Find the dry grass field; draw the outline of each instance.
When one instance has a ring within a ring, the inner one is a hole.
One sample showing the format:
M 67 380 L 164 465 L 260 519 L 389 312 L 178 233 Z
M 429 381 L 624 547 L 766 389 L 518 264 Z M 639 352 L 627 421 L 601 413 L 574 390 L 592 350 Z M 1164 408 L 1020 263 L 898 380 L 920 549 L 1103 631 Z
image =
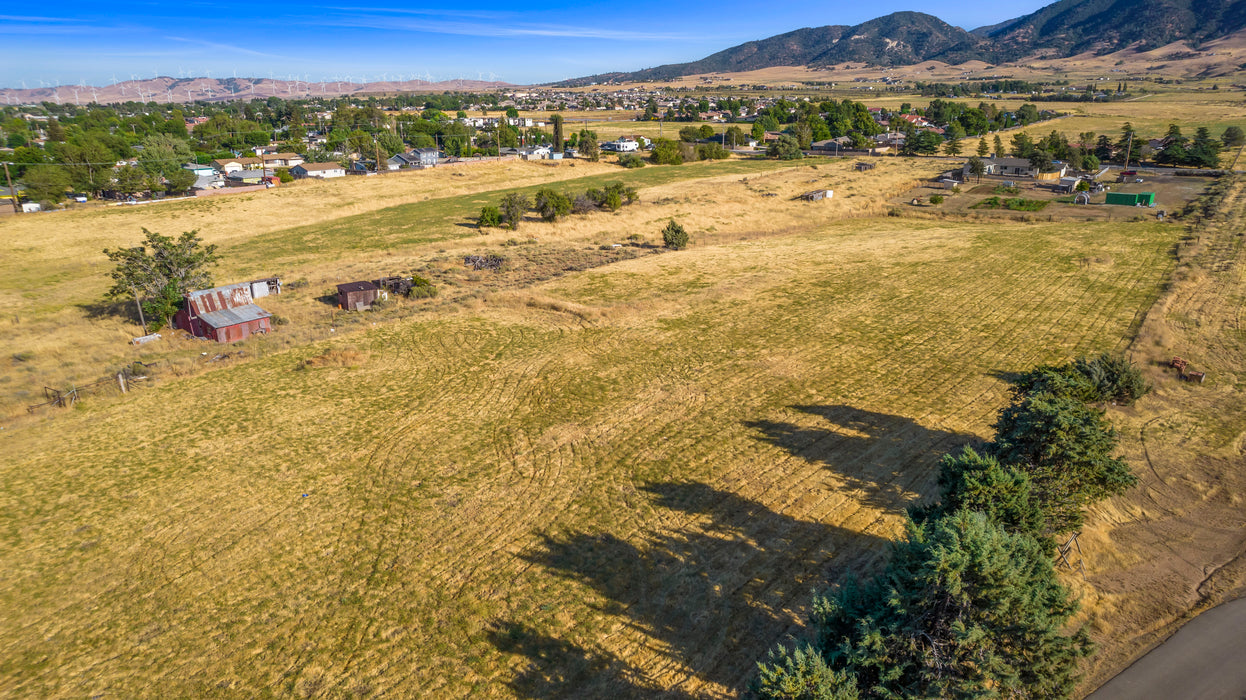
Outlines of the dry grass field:
M 483 204 L 496 204 L 506 191 L 534 192 L 542 183 L 577 191 L 619 180 L 642 188 L 643 204 L 626 210 L 654 228 L 644 232 L 652 238 L 660 224 L 652 224 L 653 216 L 692 215 L 673 206 L 689 194 L 661 189 L 667 183 L 755 176 L 753 182 L 733 185 L 742 199 L 733 206 L 691 217 L 690 224 L 711 227 L 726 216 L 761 218 L 763 210 L 754 208 L 771 189 L 789 197 L 820 173 L 806 165 L 788 177 L 792 184 L 755 178 L 783 166 L 767 161 L 731 161 L 626 170 L 606 163 L 568 162 L 555 167 L 523 162 L 478 165 L 373 178 L 301 183 L 269 191 L 134 207 L 90 209 L 0 219 L 0 298 L 7 304 L 0 358 L 0 413 L 13 414 L 42 399 L 42 386 L 65 387 L 90 381 L 138 358 L 148 362 L 159 349 L 128 347 L 125 342 L 142 331 L 124 303 L 104 303 L 109 267 L 102 249 L 136 245 L 144 227 L 170 236 L 196 228 L 207 241 L 221 246 L 224 262 L 214 276 L 221 283 L 277 274 L 288 282 L 306 280 L 314 293 L 341 282 L 409 271 L 412 266 L 440 265 L 461 248 L 470 253 L 482 246 L 498 248 L 513 238 L 541 237 L 554 244 L 566 237 L 584 236 L 599 244 L 626 242 L 632 219 L 624 214 L 576 217 L 557 225 L 524 226 L 518 233 L 496 232 L 483 236 L 471 223 Z M 832 182 L 829 170 L 820 181 L 848 188 L 827 209 L 841 216 L 881 211 L 844 164 Z M 869 182 L 885 192 L 931 174 L 933 165 L 914 161 L 894 167 Z M 284 316 L 329 309 L 311 300 L 291 308 L 282 297 L 273 310 Z M 786 210 L 801 211 L 795 204 L 784 203 Z
M 1091 612 L 1092 631 L 1103 647 L 1088 673 L 1088 688 L 1102 682 L 1163 640 L 1192 615 L 1246 593 L 1246 469 L 1246 330 L 1242 324 L 1246 301 L 1246 244 L 1242 233 L 1246 220 L 1246 183 L 1239 177 L 1224 187 L 1225 197 L 1178 247 L 1179 265 L 1168 290 L 1148 314 L 1128 352 L 1147 371 L 1155 388 L 1153 394 L 1130 410 L 1114 410 L 1111 416 L 1121 431 L 1123 452 L 1140 477 L 1141 485 L 1127 496 L 1099 506 L 1082 540 L 1091 544 L 1082 602 Z M 1208 375 L 1201 385 L 1182 381 L 1166 364 L 1177 354 Z
M 870 569 L 900 530 L 904 507 L 931 494 L 937 455 L 988 433 L 1012 372 L 1085 353 L 1127 349 L 1173 270 L 1181 224 L 945 221 L 887 217 L 888 200 L 939 169 L 934 160 L 884 159 L 874 171 L 856 174 L 849 161 L 800 163 L 733 161 L 631 171 L 598 166 L 493 165 L 471 172 L 326 185 L 180 204 L 4 220 L 5 300 L 18 309 L 5 337 L 8 385 L 146 356 L 181 369 L 123 398 L 101 398 L 3 423 L 0 480 L 0 693 L 10 696 L 584 697 L 619 696 L 729 697 L 741 694 L 765 648 L 799 631 L 813 587 Z M 136 241 L 140 225 L 169 234 L 194 227 L 222 247 L 221 281 L 273 273 L 308 283 L 266 303 L 291 323 L 245 345 L 246 359 L 204 365 L 192 340 L 137 350 L 121 346 L 134 326 L 91 307 L 108 283 L 99 248 Z M 643 202 L 621 210 L 481 234 L 468 222 L 481 205 L 551 178 L 570 190 L 619 179 L 639 187 Z M 336 281 L 413 269 L 434 277 L 444 292 L 434 301 L 396 303 L 370 314 L 337 314 L 317 298 Z M 690 250 L 664 253 L 652 245 L 668 219 L 682 220 L 693 234 Z M 501 273 L 467 273 L 455 260 L 474 252 L 500 252 L 511 261 Z M 790 198 L 816 186 L 836 190 L 831 201 L 805 204 Z M 1102 514 L 1131 524 L 1134 511 L 1111 503 Z M 1105 594 L 1090 613 L 1123 607 Z M 1115 561 L 1095 546 L 1103 572 Z M 34 346 L 28 361 L 7 357 Z

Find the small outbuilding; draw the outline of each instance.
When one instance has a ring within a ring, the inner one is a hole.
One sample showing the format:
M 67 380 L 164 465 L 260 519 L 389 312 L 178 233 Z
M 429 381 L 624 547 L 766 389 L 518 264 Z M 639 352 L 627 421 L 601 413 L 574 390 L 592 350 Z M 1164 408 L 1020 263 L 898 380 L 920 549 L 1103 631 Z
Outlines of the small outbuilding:
M 252 335 L 271 331 L 271 314 L 256 306 L 253 302 L 251 281 L 187 293 L 184 307 L 174 315 L 173 327 L 188 331 L 191 335 L 223 343 L 243 340 Z
M 340 309 L 357 311 L 370 309 L 372 304 L 380 298 L 380 288 L 372 281 L 358 281 L 338 285 L 338 304 Z
M 1135 206 L 1145 206 L 1149 207 L 1155 205 L 1155 192 L 1128 193 L 1110 192 L 1106 196 L 1106 204 L 1112 205 Z
M 819 201 L 832 198 L 833 194 L 833 191 L 828 189 L 819 189 L 806 192 L 798 196 L 798 199 L 805 201 Z

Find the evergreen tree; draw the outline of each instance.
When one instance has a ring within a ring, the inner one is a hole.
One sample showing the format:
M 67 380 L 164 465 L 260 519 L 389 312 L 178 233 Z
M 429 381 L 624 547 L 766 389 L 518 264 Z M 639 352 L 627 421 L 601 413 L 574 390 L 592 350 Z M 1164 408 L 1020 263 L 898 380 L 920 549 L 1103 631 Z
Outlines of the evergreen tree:
M 966 446 L 961 453 L 945 455 L 941 462 L 938 482 L 942 498 L 937 504 L 913 510 L 913 518 L 919 522 L 963 510 L 971 510 L 982 513 L 1009 532 L 1027 534 L 1036 538 L 1046 546 L 1052 541 L 1044 536 L 1045 515 L 1033 492 L 1032 485 L 1026 473 L 1007 465 L 1002 465 L 992 456 L 979 453 Z
M 1221 138 L 1223 145 L 1227 148 L 1239 147 L 1246 143 L 1246 135 L 1240 127 L 1236 126 L 1229 126 L 1224 131 Z
M 1002 463 L 1011 465 L 1026 474 L 1032 482 L 1036 499 L 1046 513 L 1046 532 L 1063 533 L 1077 529 L 1082 523 L 1084 505 L 1122 492 L 1138 481 L 1124 461 L 1110 455 L 1116 446 L 1116 433 L 1103 419 L 1103 412 L 1074 399 L 1041 392 L 1032 394 L 1003 410 L 996 425 L 996 439 L 989 447 L 989 453 Z
M 1205 126 L 1197 128 L 1196 135 L 1188 148 L 1187 164 L 1195 167 L 1206 168 L 1219 168 L 1221 143 L 1211 137 L 1209 129 Z
M 999 134 L 995 134 L 993 141 L 994 150 L 993 153 L 995 158 L 1003 157 L 1004 153 L 1002 140 Z
M 983 158 L 987 156 L 989 152 L 989 146 L 984 136 L 979 141 L 977 146 L 976 153 L 979 158 Z
M 1068 698 L 1077 684 L 1077 661 L 1090 653 L 1091 645 L 1083 630 L 1065 636 L 1061 631 L 1078 606 L 1059 583 L 1044 549 L 1030 535 L 1009 533 L 982 513 L 963 510 L 910 527 L 907 540 L 896 545 L 886 571 L 862 586 L 849 581 L 836 595 L 815 599 L 813 621 L 817 642 L 803 649 L 774 651 L 756 691 L 764 698 L 972 698 L 1005 697 Z M 823 665 L 809 658 L 812 652 L 822 655 Z

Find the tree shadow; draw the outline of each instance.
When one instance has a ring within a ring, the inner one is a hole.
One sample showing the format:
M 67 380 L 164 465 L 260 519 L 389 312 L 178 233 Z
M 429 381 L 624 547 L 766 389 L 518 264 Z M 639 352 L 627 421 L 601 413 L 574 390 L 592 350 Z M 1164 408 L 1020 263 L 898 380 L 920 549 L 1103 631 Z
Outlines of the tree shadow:
M 987 371 L 988 376 L 999 380 L 1011 386 L 1013 386 L 1025 376 L 1025 373 L 1014 371 L 996 369 Z
M 658 697 L 680 700 L 695 697 L 676 690 L 664 690 L 649 684 L 635 668 L 615 655 L 604 651 L 591 651 L 571 642 L 544 635 L 521 623 L 498 621 L 486 631 L 486 638 L 501 652 L 524 656 L 527 660 L 525 667 L 506 683 L 518 697 L 537 698 L 585 697 L 646 698 Z
M 100 301 L 83 303 L 78 305 L 85 313 L 88 319 L 95 320 L 110 317 L 118 317 L 139 324 L 139 317 L 133 299 L 106 299 Z
M 854 498 L 864 505 L 891 512 L 899 512 L 910 506 L 924 494 L 932 491 L 937 474 L 934 466 L 941 455 L 955 451 L 961 446 L 981 441 L 974 435 L 927 428 L 909 418 L 869 411 L 845 405 L 792 406 L 796 410 L 824 419 L 825 425 L 811 427 L 776 421 L 747 421 L 745 425 L 761 432 L 760 439 L 780 447 L 799 458 L 824 465 L 843 480 L 845 489 L 859 492 Z
M 651 533 L 634 542 L 609 534 L 575 533 L 565 536 L 544 536 L 540 551 L 523 556 L 558 576 L 587 585 L 606 600 L 594 606 L 603 614 L 624 619 L 630 628 L 657 642 L 647 648 L 661 647 L 686 671 L 683 679 L 668 683 L 668 691 L 690 697 L 686 688 L 708 683 L 743 693 L 765 651 L 803 624 L 810 593 L 855 571 L 868 569 L 887 549 L 885 539 L 831 525 L 801 520 L 768 509 L 761 503 L 696 482 L 664 482 L 644 486 L 656 506 L 685 514 L 689 524 L 673 530 Z M 555 685 L 589 682 L 622 694 L 658 695 L 651 682 L 634 668 L 601 652 L 587 652 L 547 638 L 537 645 L 511 645 L 510 651 L 527 655 L 531 665 L 514 683 L 530 697 L 546 697 L 575 691 Z M 583 677 L 569 678 L 570 668 L 579 668 Z

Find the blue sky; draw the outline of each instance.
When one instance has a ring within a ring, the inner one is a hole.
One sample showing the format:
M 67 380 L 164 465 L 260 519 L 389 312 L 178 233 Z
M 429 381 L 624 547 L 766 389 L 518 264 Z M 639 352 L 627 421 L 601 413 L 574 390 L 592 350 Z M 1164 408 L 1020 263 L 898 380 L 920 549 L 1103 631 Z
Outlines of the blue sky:
M 318 3 L 175 0 L 149 3 L 59 2 L 10 4 L 0 9 L 0 87 L 37 87 L 42 83 L 101 85 L 135 76 L 290 77 L 312 80 L 428 76 L 436 79 L 490 77 L 517 83 L 542 82 L 614 70 L 630 70 L 696 59 L 736 44 L 808 26 L 859 23 L 897 10 L 921 10 L 968 29 L 1030 13 L 1047 3 L 1037 0 L 1002 3 L 985 0 L 952 0 L 802 3 L 782 7 L 736 0 L 714 4 L 641 0 L 630 2 L 543 0 L 528 4 L 492 0 L 452 6 L 395 4 L 380 0 L 322 0 Z

